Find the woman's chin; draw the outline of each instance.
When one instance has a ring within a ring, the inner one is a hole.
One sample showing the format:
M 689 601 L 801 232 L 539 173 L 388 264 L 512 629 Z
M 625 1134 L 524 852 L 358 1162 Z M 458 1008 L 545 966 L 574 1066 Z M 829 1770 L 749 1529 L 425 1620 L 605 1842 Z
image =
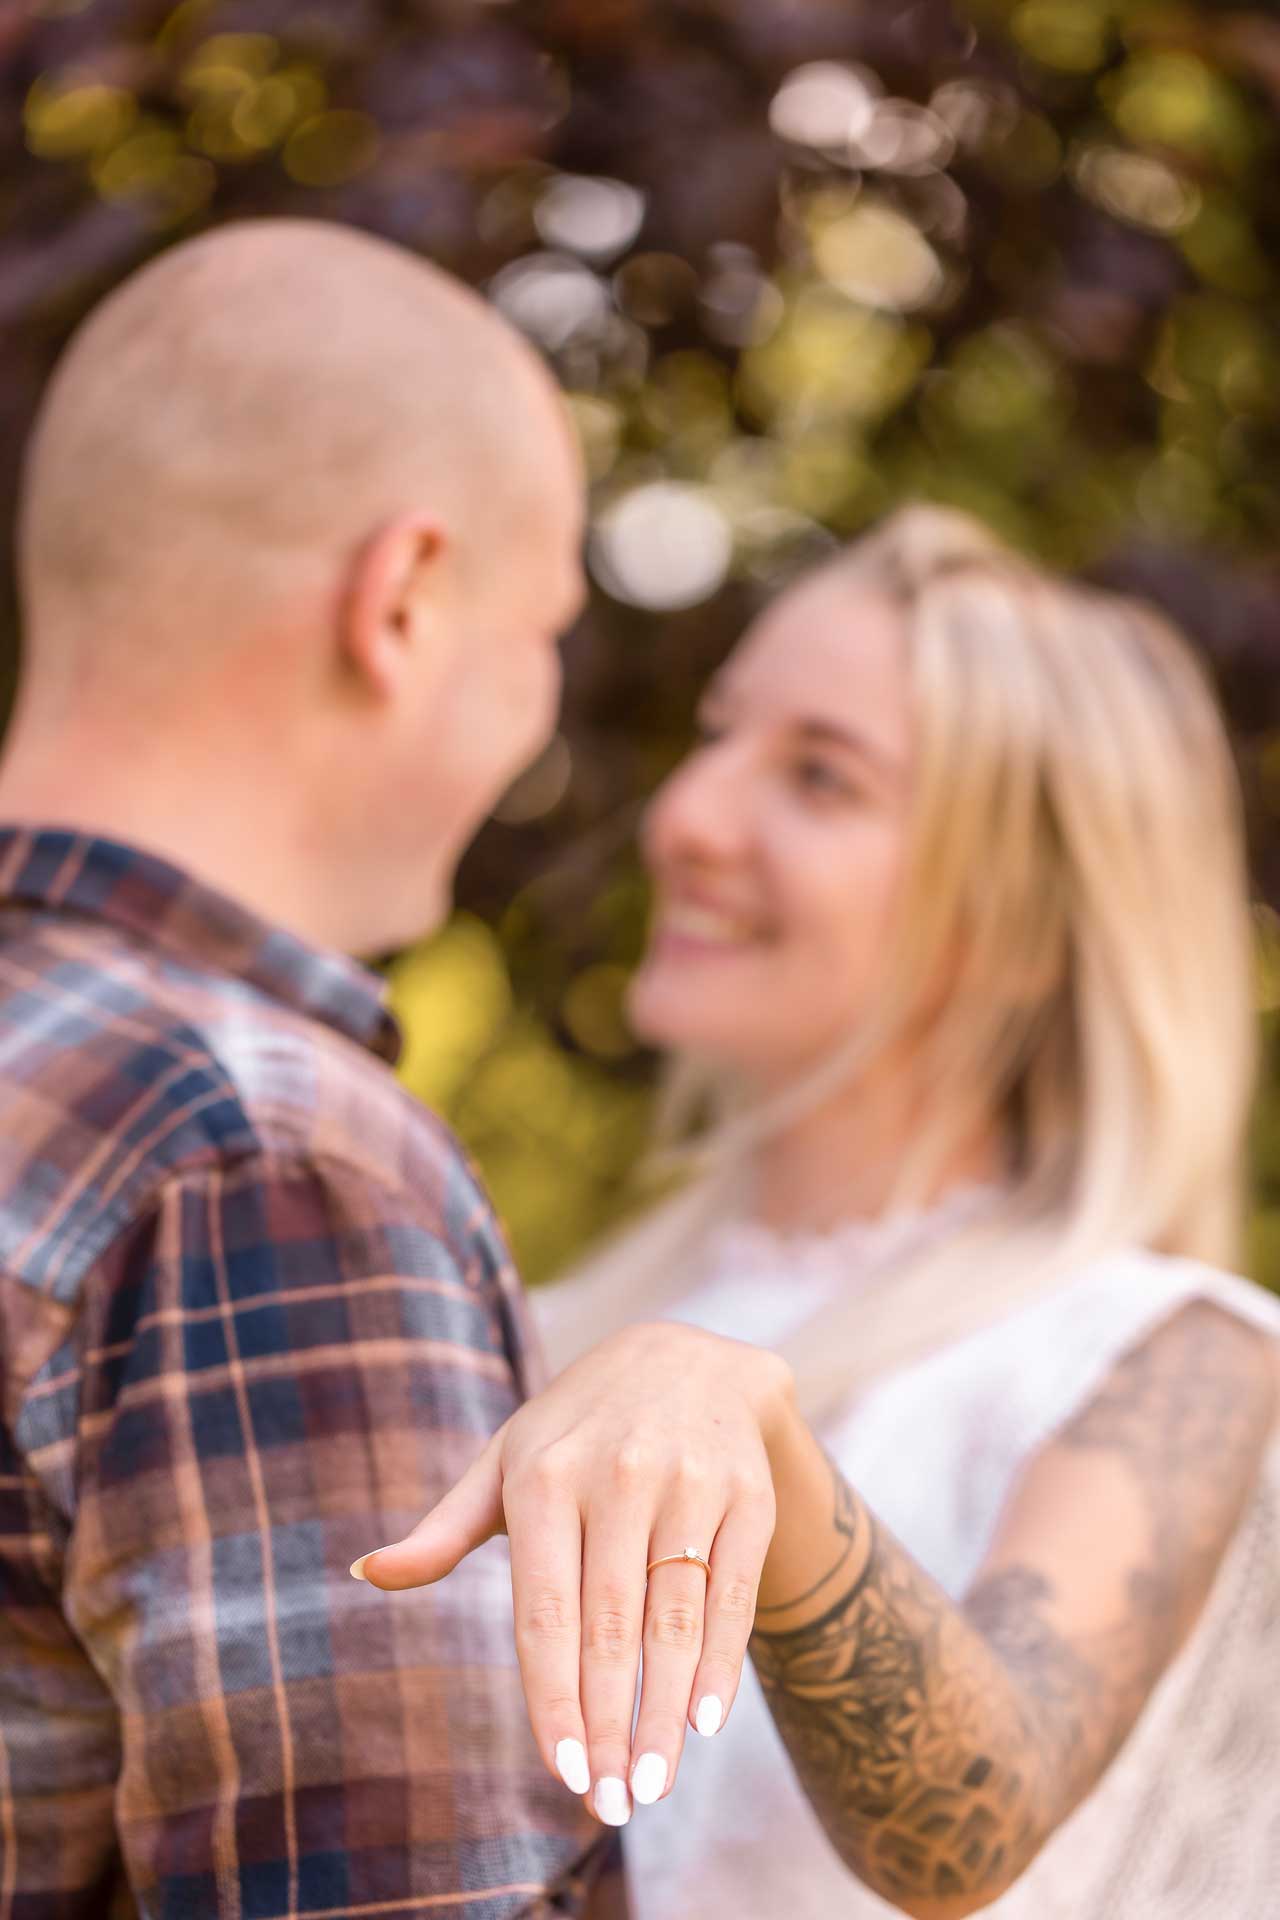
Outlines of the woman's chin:
M 736 1023 L 726 1022 L 723 1004 L 717 1009 L 699 1003 L 699 997 L 676 988 L 674 984 L 641 973 L 634 978 L 626 1000 L 626 1023 L 641 1042 L 652 1048 L 693 1054 L 728 1068 L 740 1064 L 743 1034 Z

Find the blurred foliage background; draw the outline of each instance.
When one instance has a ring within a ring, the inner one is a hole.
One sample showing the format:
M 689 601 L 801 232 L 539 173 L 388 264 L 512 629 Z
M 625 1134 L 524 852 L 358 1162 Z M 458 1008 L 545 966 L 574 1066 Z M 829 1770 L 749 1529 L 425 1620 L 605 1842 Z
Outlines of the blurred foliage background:
M 502 805 L 462 869 L 457 918 L 437 941 L 390 963 L 409 1037 L 406 1080 L 450 1115 L 484 1168 L 531 1279 L 553 1272 L 613 1213 L 645 1133 L 652 1065 L 625 1033 L 619 998 L 643 936 L 645 898 L 631 845 L 642 800 L 685 748 L 694 695 L 759 599 L 796 567 L 910 494 L 962 503 L 1049 560 L 1149 594 L 1178 619 L 1208 655 L 1229 714 L 1248 794 L 1259 901 L 1260 995 L 1270 1055 L 1256 1131 L 1255 1272 L 1280 1281 L 1280 942 L 1280 653 L 1280 20 L 1260 7 L 1148 0 L 182 0 L 10 0 L 0 14 L 0 500 L 11 515 L 20 445 L 53 357 L 88 305 L 149 254 L 206 225 L 249 214 L 302 213 L 357 223 L 417 248 L 483 288 L 549 355 L 572 402 L 594 478 L 593 604 L 566 644 L 568 693 L 561 735 Z M 11 686 L 18 645 L 5 560 L 3 676 Z

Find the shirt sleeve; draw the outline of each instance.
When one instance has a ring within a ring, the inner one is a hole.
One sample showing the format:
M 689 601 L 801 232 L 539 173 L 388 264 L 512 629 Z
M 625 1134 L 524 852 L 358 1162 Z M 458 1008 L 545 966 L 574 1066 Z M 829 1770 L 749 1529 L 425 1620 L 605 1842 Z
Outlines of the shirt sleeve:
M 76 1328 L 75 1502 L 55 1569 L 61 1606 L 44 1617 L 78 1679 L 76 1700 L 32 1677 L 22 1716 L 11 1715 L 12 1682 L 0 1696 L 4 1714 L 36 1736 L 41 1716 L 75 1720 L 52 1780 L 28 1738 L 4 1793 L 13 1920 L 103 1915 L 101 1846 L 78 1872 L 66 1845 L 51 1859 L 46 1803 L 84 1804 L 100 1830 L 109 1780 L 119 1860 L 141 1910 L 156 1916 L 417 1914 L 429 1907 L 488 1916 L 588 1912 L 603 1850 L 579 1803 L 546 1774 L 530 1734 L 515 1660 L 506 1541 L 491 1541 L 437 1587 L 390 1596 L 348 1577 L 352 1558 L 400 1536 L 440 1498 L 520 1400 L 519 1294 L 493 1216 L 460 1156 L 428 1197 L 346 1165 L 261 1159 L 174 1179 L 92 1274 Z M 23 1418 L 38 1432 L 41 1397 L 57 1385 L 42 1375 Z
M 133 1910 L 117 1904 L 124 1890 L 114 1833 L 113 1796 L 119 1765 L 119 1722 L 111 1694 L 62 1614 L 54 1579 L 65 1529 L 5 1423 L 0 1421 L 0 1914 L 7 1920 L 35 1920 L 62 1913 L 109 1916 Z

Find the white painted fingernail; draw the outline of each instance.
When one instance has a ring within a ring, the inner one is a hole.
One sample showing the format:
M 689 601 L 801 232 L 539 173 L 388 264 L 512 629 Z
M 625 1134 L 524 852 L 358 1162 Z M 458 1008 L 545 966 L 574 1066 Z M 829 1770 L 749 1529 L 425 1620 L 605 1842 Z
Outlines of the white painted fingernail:
M 576 1794 L 584 1795 L 590 1790 L 590 1773 L 586 1754 L 582 1743 L 574 1739 L 564 1739 L 557 1743 L 554 1756 L 557 1769 L 566 1786 Z
M 709 1738 L 717 1733 L 722 1723 L 724 1714 L 723 1704 L 717 1695 L 705 1695 L 699 1703 L 695 1719 L 696 1730 L 701 1735 Z
M 656 1752 L 645 1752 L 637 1761 L 631 1774 L 631 1788 L 634 1799 L 639 1804 L 647 1806 L 656 1803 L 660 1798 L 666 1786 L 668 1775 L 668 1765 L 666 1759 Z
M 612 1827 L 621 1827 L 629 1821 L 631 1809 L 625 1780 L 607 1775 L 596 1782 L 594 1794 L 595 1809 L 602 1822 Z
M 370 1561 L 380 1549 L 374 1549 L 364 1554 L 352 1563 L 349 1569 L 350 1574 L 355 1580 L 368 1581 L 367 1567 Z

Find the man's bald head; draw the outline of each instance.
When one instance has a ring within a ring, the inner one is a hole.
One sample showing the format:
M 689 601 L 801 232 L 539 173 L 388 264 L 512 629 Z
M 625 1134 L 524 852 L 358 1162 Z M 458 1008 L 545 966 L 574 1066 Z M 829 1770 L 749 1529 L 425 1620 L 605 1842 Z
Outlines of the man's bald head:
M 78 679 L 96 665 L 110 680 L 182 675 L 184 634 L 205 648 L 263 621 L 277 601 L 335 590 L 358 545 L 399 513 L 427 510 L 440 516 L 463 569 L 525 533 L 552 464 L 563 474 L 574 457 L 552 384 L 532 352 L 480 298 L 420 259 L 387 242 L 327 222 L 263 221 L 224 227 L 162 255 L 129 279 L 88 318 L 55 373 L 31 444 L 20 514 L 20 567 L 28 629 L 28 671 Z
M 460 852 L 503 789 L 551 737 L 561 688 L 557 640 L 582 601 L 583 473 L 558 390 L 532 351 L 480 298 L 399 247 L 327 223 L 265 221 L 226 227 L 169 252 L 124 283 L 85 323 L 56 371 L 30 446 L 19 535 L 25 643 L 17 706 L 0 767 L 0 813 L 82 826 L 152 848 L 306 936 L 359 953 L 388 951 L 440 921 Z

